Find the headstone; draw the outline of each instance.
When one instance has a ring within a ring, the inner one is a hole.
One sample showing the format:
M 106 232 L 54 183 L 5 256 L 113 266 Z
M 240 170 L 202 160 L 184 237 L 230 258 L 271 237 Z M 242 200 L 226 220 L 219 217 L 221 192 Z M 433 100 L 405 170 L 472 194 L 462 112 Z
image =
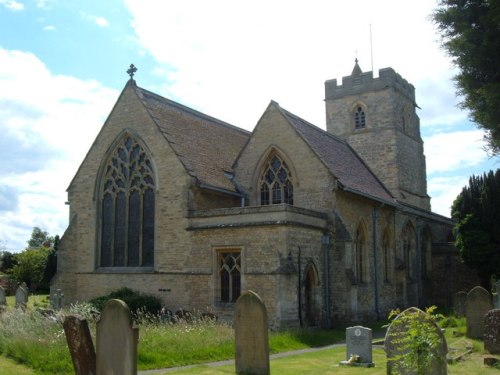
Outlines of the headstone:
M 52 303 L 52 307 L 57 310 L 62 308 L 62 306 L 64 295 L 61 290 L 62 289 L 57 289 L 55 293 L 53 294 L 51 299 Z
M 0 306 L 6 305 L 6 294 L 4 288 L 0 286 Z
M 465 316 L 465 309 L 466 303 L 467 293 L 463 291 L 459 291 L 461 292 L 456 293 L 454 297 L 453 304 L 453 309 L 456 316 L 460 317 Z
M 430 319 L 428 314 L 414 307 L 412 307 L 400 313 L 394 320 L 388 328 L 385 339 L 384 348 L 387 358 L 387 374 L 412 375 L 420 374 L 441 375 L 447 374 L 447 345 L 443 333 L 436 323 Z M 430 359 L 426 364 L 422 359 L 426 356 L 411 355 L 411 345 L 415 343 L 407 333 L 411 327 L 422 331 L 422 335 L 432 335 L 434 339 L 437 338 L 437 343 L 427 357 Z M 413 318 L 417 318 L 416 325 L 411 324 Z M 411 317 L 410 314 L 416 314 Z
M 346 328 L 346 360 L 341 362 L 341 365 L 359 366 L 368 367 L 372 367 L 375 365 L 372 361 L 372 329 L 360 326 Z
M 488 311 L 484 318 L 484 348 L 492 354 L 500 354 L 500 309 L 496 309 Z
M 269 375 L 270 371 L 268 337 L 268 321 L 266 308 L 260 297 L 255 293 L 251 291 L 245 291 L 238 299 L 235 306 L 234 318 L 235 340 L 235 365 L 237 374 L 260 375 Z
M 117 374 L 124 375 L 137 375 L 137 356 L 138 328 L 132 327 L 132 319 L 130 309 L 123 301 L 116 299 L 112 299 L 106 303 L 101 313 L 101 319 L 97 322 L 96 355 L 96 363 L 97 375 Z
M 88 325 L 87 320 L 75 315 L 70 315 L 65 318 L 63 325 L 67 343 L 71 356 L 75 372 L 75 375 L 96 375 L 96 356 L 92 339 Z
M 16 307 L 26 307 L 28 302 L 28 289 L 22 285 L 20 285 L 17 289 L 15 293 L 15 303 Z
M 467 331 L 466 333 L 467 337 L 474 339 L 483 339 L 484 333 L 484 317 L 488 311 L 493 309 L 491 298 L 491 296 L 487 290 L 479 286 L 476 286 L 468 293 L 466 303 L 466 311 Z

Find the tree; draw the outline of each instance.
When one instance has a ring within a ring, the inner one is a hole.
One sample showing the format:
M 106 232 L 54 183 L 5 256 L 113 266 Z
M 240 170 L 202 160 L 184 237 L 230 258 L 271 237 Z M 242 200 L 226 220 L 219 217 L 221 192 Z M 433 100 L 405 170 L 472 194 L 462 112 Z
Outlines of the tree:
M 56 252 L 60 236 L 52 237 L 46 232 L 35 226 L 30 239 L 28 242 L 28 248 L 22 252 L 15 255 L 16 264 L 12 267 L 8 273 L 10 277 L 20 283 L 24 281 L 32 290 L 37 289 L 47 292 L 50 286 L 50 281 L 56 271 L 57 261 L 57 256 Z
M 16 255 L 8 251 L 1 251 L 0 254 L 0 272 L 7 273 L 11 269 L 17 264 Z
M 452 58 L 459 71 L 455 78 L 458 93 L 464 97 L 460 107 L 470 110 L 470 118 L 480 128 L 484 130 L 488 149 L 492 155 L 500 155 L 500 11 L 500 2 L 496 0 L 440 0 L 437 7 L 431 17 L 441 33 L 443 47 Z
M 456 240 L 455 244 L 460 251 L 462 260 L 469 266 L 477 271 L 483 286 L 490 290 L 490 276 L 500 277 L 500 168 L 495 172 L 491 171 L 481 176 L 472 176 L 469 180 L 469 185 L 464 187 L 453 203 L 452 208 L 452 216 L 457 222 L 455 229 Z
M 44 231 L 43 231 L 38 227 L 34 227 L 31 236 L 30 240 L 28 240 L 28 247 L 31 248 L 50 247 L 54 244 L 54 237 L 49 236 L 48 232 Z

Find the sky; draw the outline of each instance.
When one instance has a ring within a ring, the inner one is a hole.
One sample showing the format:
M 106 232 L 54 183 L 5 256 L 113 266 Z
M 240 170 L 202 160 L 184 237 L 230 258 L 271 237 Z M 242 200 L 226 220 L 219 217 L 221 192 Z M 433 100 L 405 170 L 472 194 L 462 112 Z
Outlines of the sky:
M 153 0 L 0 0 L 0 250 L 19 252 L 26 248 L 33 228 L 37 226 L 51 235 L 63 235 L 68 223 L 67 188 L 129 78 L 126 71 L 132 62 L 138 69 L 135 79 L 139 86 L 239 127 L 252 130 L 271 99 L 284 108 L 321 128 L 325 129 L 324 81 L 350 75 L 356 57 L 363 72 L 373 71 L 376 78 L 380 68 L 391 67 L 415 86 L 427 165 L 428 188 L 433 212 L 449 217 L 451 204 L 471 177 L 500 167 L 500 159 L 490 157 L 484 150 L 483 133 L 468 120 L 468 113 L 459 109 L 453 78 L 457 71 L 440 45 L 440 37 L 429 17 L 436 5 L 435 0 L 274 1 L 198 0 L 167 1 Z

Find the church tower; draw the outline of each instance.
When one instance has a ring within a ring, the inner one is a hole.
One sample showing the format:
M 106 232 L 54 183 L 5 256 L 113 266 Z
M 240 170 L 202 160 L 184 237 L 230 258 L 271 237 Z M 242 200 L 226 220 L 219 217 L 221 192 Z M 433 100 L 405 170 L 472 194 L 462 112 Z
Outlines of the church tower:
M 325 82 L 326 123 L 328 132 L 346 140 L 390 191 L 398 201 L 430 211 L 430 199 L 427 193 L 425 157 L 423 151 L 423 142 L 420 135 L 420 123 L 416 113 L 415 88 L 391 68 L 379 69 L 379 78 L 373 78 L 373 72 L 363 73 L 356 59 L 354 68 L 351 75 L 342 78 L 342 85 L 337 85 L 336 78 Z

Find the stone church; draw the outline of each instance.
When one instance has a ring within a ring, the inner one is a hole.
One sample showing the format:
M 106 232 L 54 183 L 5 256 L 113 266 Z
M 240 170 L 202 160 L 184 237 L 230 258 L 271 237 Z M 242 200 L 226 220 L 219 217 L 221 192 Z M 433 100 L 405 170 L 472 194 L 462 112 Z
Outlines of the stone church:
M 468 283 L 451 242 L 453 221 L 432 212 L 426 185 L 426 168 L 414 87 L 391 68 L 381 69 L 375 79 L 372 72 L 362 72 L 356 60 L 353 72 L 339 84 L 336 79 L 325 81 L 326 131 L 308 122 L 271 101 L 251 133 L 139 87 L 131 76 L 68 188 L 69 224 L 58 251 L 58 271 L 52 282 L 52 290 L 61 289 L 65 296 L 65 303 L 88 300 L 125 286 L 160 297 L 167 308 L 214 313 L 222 319 L 231 319 L 235 301 L 243 290 L 254 290 L 266 303 L 271 327 L 319 325 L 326 327 L 367 319 L 385 318 L 388 311 L 396 307 L 449 304 L 452 294 Z

